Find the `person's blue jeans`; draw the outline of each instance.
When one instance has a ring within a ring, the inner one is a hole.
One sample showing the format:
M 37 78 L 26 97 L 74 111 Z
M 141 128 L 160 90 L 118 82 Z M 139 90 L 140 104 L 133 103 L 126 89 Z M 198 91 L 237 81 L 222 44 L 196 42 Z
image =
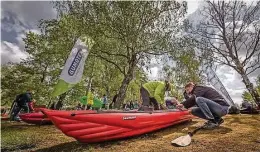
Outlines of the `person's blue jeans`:
M 194 115 L 200 118 L 208 120 L 213 120 L 217 122 L 220 118 L 228 113 L 228 106 L 223 106 L 209 99 L 201 97 L 197 97 L 196 100 L 196 104 L 197 102 L 198 107 L 193 108 L 191 111 L 192 115 Z
M 17 120 L 18 115 L 21 110 L 23 109 L 25 113 L 29 113 L 29 108 L 27 103 L 23 103 L 25 104 L 17 104 L 12 113 L 11 114 L 11 120 Z

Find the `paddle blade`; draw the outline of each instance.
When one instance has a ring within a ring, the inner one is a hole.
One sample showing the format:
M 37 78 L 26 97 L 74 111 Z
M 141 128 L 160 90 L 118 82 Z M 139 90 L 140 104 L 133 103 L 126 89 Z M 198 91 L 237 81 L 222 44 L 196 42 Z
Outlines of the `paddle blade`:
M 182 136 L 175 139 L 170 142 L 175 146 L 179 146 L 183 147 L 188 146 L 191 142 L 191 137 L 188 133 L 188 135 Z

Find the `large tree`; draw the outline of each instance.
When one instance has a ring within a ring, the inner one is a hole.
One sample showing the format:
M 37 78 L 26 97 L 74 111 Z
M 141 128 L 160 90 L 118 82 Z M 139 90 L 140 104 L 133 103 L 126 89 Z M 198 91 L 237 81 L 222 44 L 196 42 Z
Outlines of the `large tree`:
M 240 1 L 207 1 L 205 7 L 202 9 L 200 14 L 204 17 L 204 20 L 197 26 L 196 30 L 193 30 L 193 34 L 195 34 L 198 44 L 198 48 L 211 57 L 210 59 L 215 63 L 223 64 L 233 68 L 237 73 L 241 75 L 244 84 L 256 103 L 260 105 L 260 100 L 259 95 L 250 81 L 248 75 L 260 69 L 260 63 L 259 65 L 260 57 L 260 25 L 259 17 L 260 15 L 260 2 L 252 2 L 249 6 L 246 2 Z
M 5 104 L 10 105 L 16 95 L 24 92 L 29 88 L 33 89 L 35 93 L 33 97 L 37 100 L 37 104 L 45 104 L 47 105 L 52 102 L 57 102 L 56 108 L 60 109 L 64 105 L 75 105 L 81 96 L 86 95 L 90 85 L 101 98 L 101 94 L 107 94 L 111 99 L 117 92 L 124 77 L 122 73 L 116 68 L 110 65 L 105 61 L 95 56 L 94 52 L 91 51 L 86 62 L 82 81 L 66 93 L 57 98 L 50 97 L 53 90 L 53 86 L 56 84 L 62 69 L 74 43 L 74 41 L 78 34 L 80 28 L 76 26 L 72 20 L 75 20 L 71 16 L 63 15 L 62 17 L 52 20 L 42 20 L 38 23 L 42 33 L 38 34 L 30 32 L 26 34 L 26 38 L 24 39 L 25 45 L 25 50 L 29 55 L 27 59 L 17 64 L 12 64 L 2 65 L 2 69 L 1 78 L 2 82 L 1 91 L 2 103 Z M 131 93 L 140 90 L 135 87 L 127 94 L 127 98 L 131 98 L 133 93 Z M 143 73 L 141 68 L 136 68 L 136 73 Z M 135 82 L 139 82 L 140 77 L 135 77 Z M 110 60 L 114 60 L 113 56 L 107 58 Z M 137 83 L 132 83 L 131 88 Z
M 129 1 L 116 2 L 114 1 L 103 1 L 95 2 L 81 1 L 83 2 L 75 1 L 68 1 L 64 2 L 54 2 L 60 16 L 68 14 L 74 17 L 77 22 L 74 22 L 81 26 L 81 34 L 85 34 L 91 36 L 96 43 L 93 47 L 93 55 L 107 62 L 119 70 L 123 75 L 123 79 L 119 89 L 119 93 L 116 104 L 118 108 L 123 101 L 129 84 L 133 78 L 135 69 L 137 65 L 146 60 L 148 56 L 147 54 L 151 54 L 159 52 L 166 52 L 170 50 L 174 35 L 178 32 L 180 24 L 180 18 L 186 13 L 186 3 L 181 4 L 175 1 Z

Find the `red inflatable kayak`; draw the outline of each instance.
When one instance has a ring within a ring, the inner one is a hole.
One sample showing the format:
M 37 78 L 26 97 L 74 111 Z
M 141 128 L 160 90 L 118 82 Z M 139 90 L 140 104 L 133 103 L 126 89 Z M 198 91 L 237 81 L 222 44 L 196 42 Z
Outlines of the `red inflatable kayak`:
M 87 143 L 98 142 L 116 139 L 134 136 L 139 135 L 150 132 L 160 129 L 182 122 L 186 121 L 191 120 L 192 116 L 186 111 L 175 110 L 159 111 L 154 111 L 150 113 L 138 111 L 132 111 L 128 112 L 122 111 L 102 111 L 90 113 L 86 113 L 86 111 L 59 111 L 55 110 L 41 109 L 43 113 L 47 115 L 55 125 L 58 128 L 66 135 L 72 137 L 81 142 Z
M 28 123 L 32 124 L 43 125 L 52 124 L 51 120 L 45 115 L 41 112 L 33 112 L 35 113 L 31 113 L 19 114 L 20 119 L 25 122 Z
M 10 119 L 9 115 L 5 112 L 3 113 L 1 113 L 1 121 L 5 121 Z
M 29 113 L 19 114 L 20 119 L 25 122 L 27 123 L 39 125 L 48 125 L 53 124 L 51 120 L 37 108 L 35 111 L 37 112 Z M 93 113 L 93 111 L 91 110 L 87 110 L 83 112 L 87 113 Z
M 1 121 L 5 121 L 10 119 L 11 118 L 7 115 L 9 114 L 1 114 Z

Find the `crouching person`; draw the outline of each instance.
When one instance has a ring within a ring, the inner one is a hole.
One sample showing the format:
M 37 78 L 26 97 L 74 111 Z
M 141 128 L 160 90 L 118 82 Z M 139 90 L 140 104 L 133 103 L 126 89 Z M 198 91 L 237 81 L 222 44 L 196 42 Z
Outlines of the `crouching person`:
M 141 87 L 140 92 L 143 103 L 142 102 L 142 107 L 139 108 L 139 110 L 149 111 L 153 109 L 150 108 L 150 106 L 153 106 L 154 110 L 160 110 L 165 109 L 164 102 L 164 96 L 166 91 L 171 91 L 171 86 L 172 86 L 166 79 L 164 82 L 158 81 L 150 82 L 146 83 Z
M 177 105 L 178 108 L 186 107 L 187 109 L 192 107 L 194 108 L 190 109 L 191 114 L 200 118 L 208 120 L 204 125 L 204 128 L 209 129 L 213 129 L 217 127 L 225 121 L 221 118 L 227 114 L 230 106 L 225 100 L 223 96 L 220 94 L 214 89 L 210 87 L 204 86 L 194 85 L 193 83 L 189 83 L 185 86 L 185 90 L 190 96 L 190 97 L 180 104 Z M 193 107 L 195 105 L 198 107 Z
M 17 96 L 14 102 L 16 103 L 16 106 L 11 114 L 11 120 L 14 120 L 19 121 L 18 116 L 19 112 L 23 109 L 25 113 L 29 113 L 30 109 L 28 104 L 33 101 L 32 96 L 32 92 L 29 88 L 26 93 L 21 94 Z

